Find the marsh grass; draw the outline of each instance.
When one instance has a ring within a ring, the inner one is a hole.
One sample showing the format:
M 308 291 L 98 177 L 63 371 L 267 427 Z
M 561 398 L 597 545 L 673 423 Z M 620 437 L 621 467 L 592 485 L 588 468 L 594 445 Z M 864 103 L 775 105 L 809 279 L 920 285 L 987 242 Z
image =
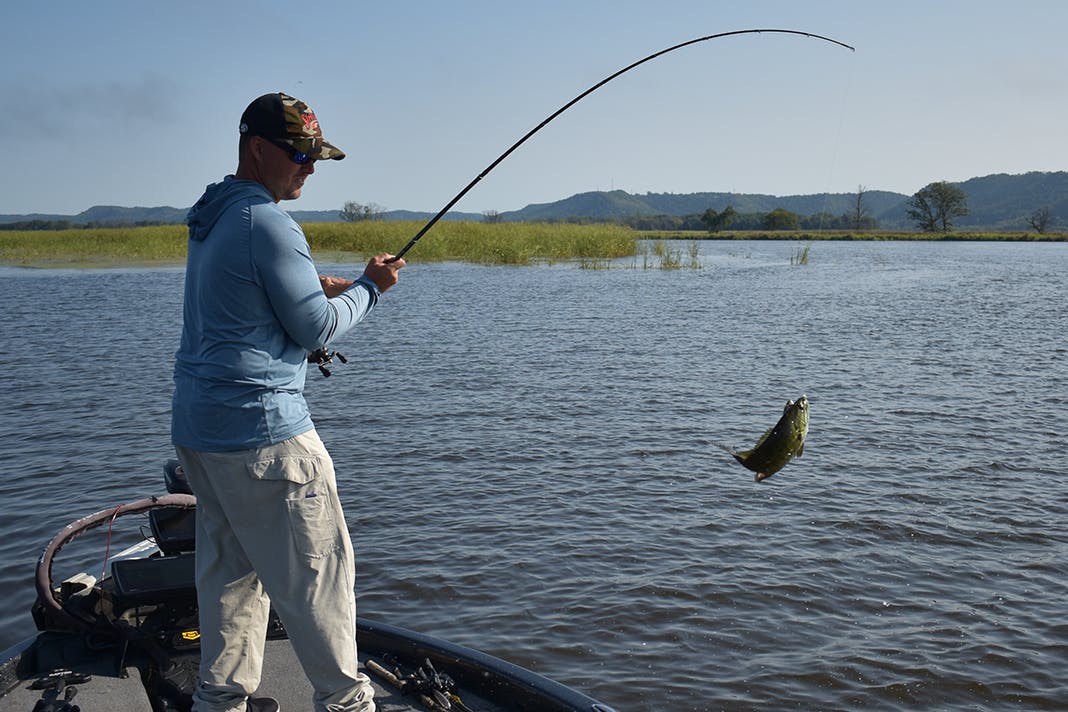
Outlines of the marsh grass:
M 672 270 L 681 269 L 682 265 L 681 250 L 668 241 L 658 240 L 653 245 L 652 253 L 659 261 L 659 269 L 666 270 Z
M 99 267 L 110 266 L 172 264 L 184 262 L 186 254 L 187 229 L 180 225 L 116 229 L 78 229 L 55 231 L 0 231 L 0 262 L 25 266 L 50 267 Z
M 639 236 L 635 231 L 621 226 L 524 223 L 503 223 L 441 222 L 434 226 L 409 253 L 409 259 L 421 261 L 460 261 L 481 264 L 525 265 L 540 262 L 578 261 L 579 266 L 603 268 L 613 259 L 637 255 Z M 81 229 L 58 231 L 0 231 L 0 263 L 39 267 L 180 264 L 186 259 L 186 227 L 179 225 L 113 229 Z M 302 226 L 316 258 L 342 262 L 366 260 L 373 254 L 398 252 L 424 224 L 417 222 L 364 221 L 355 223 L 310 223 Z
M 578 261 L 580 265 L 634 255 L 637 251 L 638 234 L 629 228 L 605 224 L 592 225 L 529 223 L 440 222 L 424 235 L 409 254 L 411 259 L 422 261 L 460 261 L 479 264 L 524 265 L 540 262 Z M 330 251 L 356 253 L 362 258 L 382 252 L 397 253 L 418 231 L 424 223 L 408 222 L 365 221 L 354 223 L 318 223 L 303 226 L 314 251 Z
M 686 253 L 688 260 L 684 261 L 682 247 L 678 246 L 679 241 L 673 240 L 658 239 L 658 240 L 646 242 L 641 251 L 642 269 L 680 270 L 685 268 L 690 269 L 701 269 L 701 263 L 699 258 L 700 246 L 698 242 L 692 240 L 687 242 Z
M 792 250 L 790 261 L 791 265 L 796 266 L 807 265 L 809 260 L 809 256 L 812 246 L 812 241 L 807 242 L 807 243 L 795 246 Z
M 701 269 L 700 254 L 700 244 L 696 241 L 690 241 L 688 244 L 689 267 L 692 269 Z
M 952 233 L 945 235 L 898 232 L 853 233 L 841 231 L 809 232 L 725 232 L 712 235 L 701 232 L 643 232 L 612 224 L 583 224 L 441 222 L 434 226 L 407 255 L 411 261 L 457 261 L 491 265 L 525 265 L 535 263 L 575 262 L 582 269 L 610 269 L 619 258 L 635 257 L 633 265 L 649 269 L 700 269 L 699 242 L 708 239 L 766 239 L 808 241 L 793 251 L 790 264 L 807 264 L 812 243 L 817 240 L 911 240 L 1068 241 L 1068 233 Z M 180 264 L 186 259 L 186 228 L 182 225 L 110 229 L 76 229 L 57 231 L 0 231 L 0 263 L 32 267 L 93 267 Z M 424 224 L 420 222 L 365 221 L 354 223 L 311 223 L 302 225 L 316 258 L 339 262 L 359 261 L 381 252 L 396 253 Z

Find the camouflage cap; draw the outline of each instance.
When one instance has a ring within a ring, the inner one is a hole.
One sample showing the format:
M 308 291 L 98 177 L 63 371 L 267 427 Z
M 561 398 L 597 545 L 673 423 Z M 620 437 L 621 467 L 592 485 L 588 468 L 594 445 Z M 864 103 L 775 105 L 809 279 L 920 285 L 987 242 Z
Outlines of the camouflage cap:
M 346 154 L 324 139 L 317 119 L 313 111 L 303 102 L 281 92 L 275 92 L 258 97 L 247 107 L 242 115 L 239 129 L 242 134 L 284 141 L 299 152 L 304 153 L 317 160 L 329 159 L 342 160 Z

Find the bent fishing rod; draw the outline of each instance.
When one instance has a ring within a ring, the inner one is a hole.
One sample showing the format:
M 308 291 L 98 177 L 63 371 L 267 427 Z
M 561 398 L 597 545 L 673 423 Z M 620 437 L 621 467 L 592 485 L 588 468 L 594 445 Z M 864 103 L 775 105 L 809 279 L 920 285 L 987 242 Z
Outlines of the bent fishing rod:
M 619 70 L 582 92 L 550 115 L 507 149 L 483 170 L 422 227 L 414 237 L 394 256 L 387 261 L 392 262 L 401 258 L 459 201 L 498 165 L 530 138 L 552 121 L 572 106 L 601 87 L 625 73 L 660 56 L 691 45 L 730 36 L 749 34 L 770 33 L 798 35 L 835 44 L 855 52 L 854 47 L 834 39 L 824 36 L 797 30 L 783 29 L 748 29 L 725 32 L 701 37 L 677 44 L 649 55 Z
M 397 254 L 386 261 L 394 262 L 400 259 L 458 202 L 488 174 L 531 137 L 572 106 L 601 87 L 625 73 L 660 56 L 691 45 L 711 40 L 737 35 L 769 33 L 797 35 L 827 42 L 855 51 L 854 47 L 829 37 L 797 30 L 783 29 L 748 29 L 719 33 L 701 37 L 677 44 L 649 55 L 615 72 L 587 89 L 565 104 L 529 131 L 499 156 L 484 169 L 423 226 Z M 309 361 L 317 365 L 323 376 L 330 376 L 331 372 L 328 367 L 335 355 L 342 363 L 346 362 L 345 356 L 336 351 L 330 351 L 324 347 L 309 354 Z

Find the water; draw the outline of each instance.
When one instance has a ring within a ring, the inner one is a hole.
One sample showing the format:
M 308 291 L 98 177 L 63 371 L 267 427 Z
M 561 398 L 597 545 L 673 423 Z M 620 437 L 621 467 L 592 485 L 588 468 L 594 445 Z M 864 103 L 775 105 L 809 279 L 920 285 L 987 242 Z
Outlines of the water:
M 1064 709 L 1068 701 L 1068 487 L 1064 464 L 1068 435 L 1068 246 L 1062 244 L 816 243 L 807 266 L 791 267 L 789 242 L 710 242 L 701 246 L 701 270 L 582 269 L 566 266 L 496 268 L 412 263 L 369 321 L 340 346 L 350 359 L 329 380 L 310 373 L 308 394 L 321 434 L 334 456 L 357 550 L 359 614 L 454 640 L 527 666 L 627 710 L 887 710 Z M 29 271 L 0 269 L 5 306 L 0 319 L 0 497 L 0 591 L 10 606 L 0 625 L 0 648 L 33 634 L 29 616 L 34 560 L 47 539 L 76 516 L 162 491 L 161 464 L 168 456 L 170 369 L 180 327 L 181 270 Z M 811 398 L 812 422 L 805 455 L 760 485 L 715 444 L 751 445 L 802 392 Z M 103 536 L 87 536 L 63 550 L 70 570 L 103 565 Z

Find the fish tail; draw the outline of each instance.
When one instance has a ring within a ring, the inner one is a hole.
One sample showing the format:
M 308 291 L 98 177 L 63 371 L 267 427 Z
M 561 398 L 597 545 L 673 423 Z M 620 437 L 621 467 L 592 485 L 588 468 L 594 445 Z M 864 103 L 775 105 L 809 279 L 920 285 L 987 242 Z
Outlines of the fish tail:
M 710 443 L 715 447 L 719 448 L 735 456 L 738 450 L 734 447 L 722 443 L 716 442 Z

